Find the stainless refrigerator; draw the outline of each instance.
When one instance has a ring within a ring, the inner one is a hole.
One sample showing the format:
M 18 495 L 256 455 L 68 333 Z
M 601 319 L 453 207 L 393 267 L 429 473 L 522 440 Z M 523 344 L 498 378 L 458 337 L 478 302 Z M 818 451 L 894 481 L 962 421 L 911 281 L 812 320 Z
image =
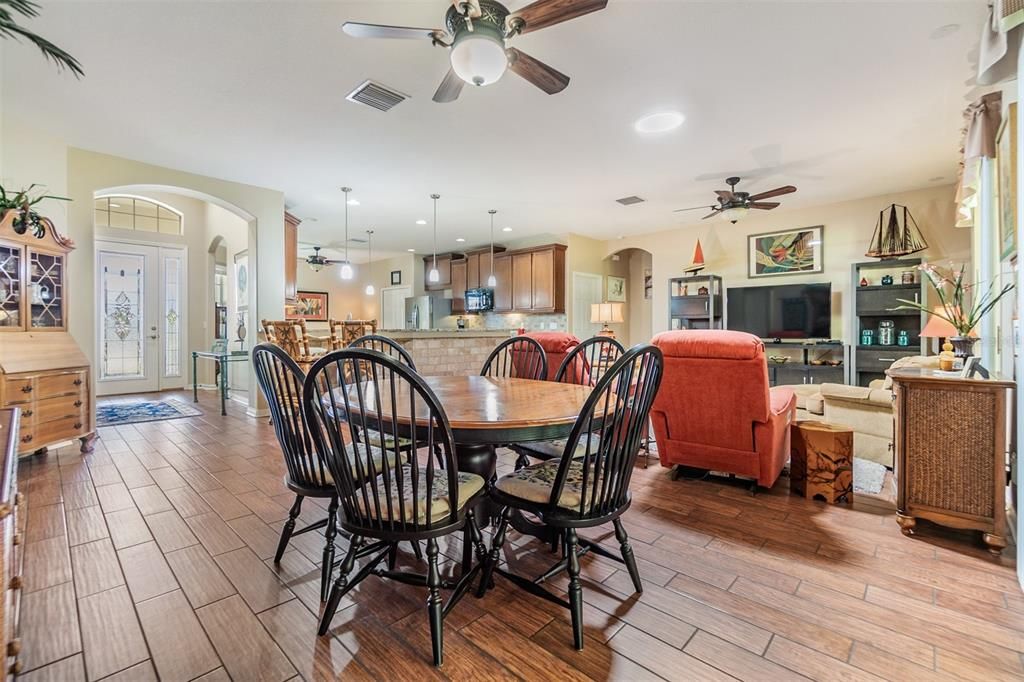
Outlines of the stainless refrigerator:
M 451 316 L 451 300 L 437 296 L 423 295 L 424 296 L 409 297 L 405 298 L 405 328 L 425 330 L 438 328 L 442 317 Z

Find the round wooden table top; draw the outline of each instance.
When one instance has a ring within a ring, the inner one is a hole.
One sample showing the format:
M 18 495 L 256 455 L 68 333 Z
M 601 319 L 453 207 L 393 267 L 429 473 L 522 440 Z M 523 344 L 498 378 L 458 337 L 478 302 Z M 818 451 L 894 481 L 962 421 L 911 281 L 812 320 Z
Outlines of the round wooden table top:
M 437 396 L 448 417 L 456 441 L 462 443 L 500 443 L 513 441 L 544 440 L 567 436 L 592 391 L 593 387 L 536 380 L 474 376 L 424 376 L 424 380 Z M 409 415 L 409 394 L 404 392 L 397 400 L 397 408 L 400 415 Z M 382 406 L 380 417 L 390 417 L 390 404 Z M 389 392 L 383 389 L 381 395 L 390 398 Z M 372 391 L 367 391 L 367 398 L 372 400 Z M 367 406 L 376 411 L 372 403 Z

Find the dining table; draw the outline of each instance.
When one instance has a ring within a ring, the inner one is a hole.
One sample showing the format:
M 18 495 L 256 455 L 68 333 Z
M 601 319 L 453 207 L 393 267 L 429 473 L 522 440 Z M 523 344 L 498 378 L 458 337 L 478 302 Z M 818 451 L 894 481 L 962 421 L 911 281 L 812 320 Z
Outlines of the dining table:
M 423 380 L 436 395 L 448 418 L 452 432 L 458 470 L 480 475 L 485 481 L 492 482 L 496 479 L 496 448 L 510 443 L 543 441 L 567 438 L 592 391 L 590 386 L 538 380 L 481 376 L 423 376 Z M 409 394 L 403 391 L 395 406 L 399 415 L 396 421 L 406 437 L 415 438 L 414 429 L 409 423 Z M 511 523 L 518 531 L 550 541 L 543 527 L 520 515 L 514 515 Z M 486 501 L 476 513 L 484 525 L 495 511 Z M 380 406 L 379 417 L 386 422 L 391 415 L 391 405 Z M 417 426 L 424 430 L 427 425 L 426 417 L 417 417 Z M 340 409 L 346 402 L 338 396 L 335 405 Z M 416 415 L 425 415 L 425 409 L 416 409 Z M 350 409 L 354 412 L 358 409 L 353 403 Z M 380 395 L 389 395 L 385 389 Z

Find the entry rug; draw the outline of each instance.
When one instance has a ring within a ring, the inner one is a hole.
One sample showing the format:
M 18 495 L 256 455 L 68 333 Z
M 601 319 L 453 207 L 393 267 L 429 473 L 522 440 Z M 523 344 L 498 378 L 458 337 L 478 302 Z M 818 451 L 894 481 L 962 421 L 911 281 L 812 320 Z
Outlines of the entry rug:
M 97 423 L 99 427 L 167 420 L 188 417 L 201 416 L 202 412 L 177 399 L 166 399 L 162 400 L 149 400 L 130 402 L 117 402 L 97 405 Z

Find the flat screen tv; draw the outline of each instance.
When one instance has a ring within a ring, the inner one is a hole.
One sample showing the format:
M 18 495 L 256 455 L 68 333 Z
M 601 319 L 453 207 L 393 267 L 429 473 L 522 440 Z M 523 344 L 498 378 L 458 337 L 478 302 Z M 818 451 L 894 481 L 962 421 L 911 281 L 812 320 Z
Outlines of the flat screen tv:
M 765 339 L 831 339 L 831 283 L 817 283 L 729 288 L 727 292 L 727 321 L 729 329 L 745 331 Z

